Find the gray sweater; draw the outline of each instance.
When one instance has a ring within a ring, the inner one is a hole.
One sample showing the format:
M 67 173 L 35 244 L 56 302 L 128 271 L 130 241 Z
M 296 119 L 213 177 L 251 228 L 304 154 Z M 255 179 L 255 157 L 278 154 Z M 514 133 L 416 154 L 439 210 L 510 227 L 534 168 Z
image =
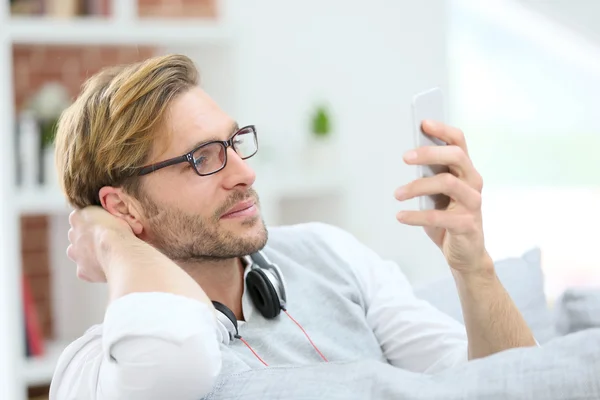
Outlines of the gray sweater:
M 195 400 L 212 393 L 227 393 L 233 375 L 247 373 L 259 373 L 276 368 L 326 367 L 336 363 L 373 362 L 400 370 L 431 374 L 467 362 L 467 341 L 464 326 L 415 296 L 409 283 L 396 264 L 383 260 L 348 233 L 328 225 L 314 223 L 270 229 L 265 253 L 281 270 L 286 283 L 288 312 L 301 326 L 329 362 L 325 363 L 300 328 L 284 313 L 269 321 L 252 307 L 246 290 L 242 298 L 244 322 L 240 324 L 240 334 L 266 363 L 267 367 L 238 339 L 226 346 L 220 342 L 211 310 L 205 305 L 194 300 L 166 293 L 136 293 L 125 296 L 111 303 L 102 324 L 94 326 L 65 350 L 59 360 L 51 387 L 51 399 L 110 399 L 145 400 L 170 398 Z M 330 377 L 321 376 L 324 385 Z
M 251 306 L 246 292 L 242 300 L 245 320 L 240 329 L 241 335 L 270 366 L 266 367 L 238 340 L 227 346 L 220 344 L 212 313 L 208 306 L 192 299 L 165 293 L 136 293 L 125 296 L 111 303 L 102 324 L 94 326 L 64 350 L 58 362 L 50 392 L 51 400 L 100 400 L 299 399 L 546 399 L 600 399 L 600 331 L 592 330 L 558 339 L 540 348 L 516 349 L 472 362 L 466 362 L 466 338 L 463 326 L 414 296 L 410 286 L 396 264 L 384 261 L 346 232 L 323 224 L 306 224 L 272 229 L 266 253 L 281 268 L 287 284 L 288 311 L 302 326 L 329 362 L 324 362 L 296 324 L 284 314 L 267 321 Z

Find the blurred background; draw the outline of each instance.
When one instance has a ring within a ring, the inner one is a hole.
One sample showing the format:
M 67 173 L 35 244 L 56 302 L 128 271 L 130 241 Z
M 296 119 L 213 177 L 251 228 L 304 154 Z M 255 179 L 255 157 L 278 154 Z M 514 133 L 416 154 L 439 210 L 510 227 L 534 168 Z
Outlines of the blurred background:
M 402 163 L 402 154 L 414 146 L 410 106 L 413 94 L 439 85 L 446 95 L 448 122 L 464 130 L 474 163 L 484 177 L 484 219 L 487 247 L 495 260 L 516 256 L 536 246 L 541 249 L 546 293 L 551 304 L 568 286 L 600 286 L 600 258 L 595 250 L 600 216 L 600 121 L 597 109 L 600 98 L 600 2 L 574 1 L 343 0 L 306 0 L 299 2 L 265 0 L 0 0 L 0 127 L 2 134 L 0 165 L 0 244 L 0 399 L 45 398 L 56 360 L 65 345 L 103 318 L 106 288 L 78 282 L 74 266 L 66 257 L 69 208 L 59 190 L 53 167 L 53 134 L 55 120 L 76 95 L 85 79 L 108 65 L 138 61 L 156 54 L 182 53 L 192 57 L 200 69 L 204 88 L 242 125 L 254 124 L 258 127 L 260 151 L 251 161 L 258 173 L 257 186 L 268 225 L 321 221 L 346 229 L 385 258 L 396 261 L 415 286 L 448 273 L 443 257 L 420 228 L 402 227 L 394 218 L 399 209 L 417 209 L 417 200 L 400 204 L 392 198 L 395 188 L 416 178 L 416 170 Z

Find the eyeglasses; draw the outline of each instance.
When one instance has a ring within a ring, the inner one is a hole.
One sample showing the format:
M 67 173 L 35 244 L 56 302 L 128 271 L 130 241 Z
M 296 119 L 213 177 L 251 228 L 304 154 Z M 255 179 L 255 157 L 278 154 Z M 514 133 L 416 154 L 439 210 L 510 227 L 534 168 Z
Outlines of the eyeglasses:
M 145 175 L 165 167 L 185 162 L 189 163 L 199 176 L 205 176 L 213 174 L 220 171 L 226 166 L 227 160 L 227 148 L 232 147 L 237 154 L 244 160 L 249 158 L 256 154 L 258 149 L 256 130 L 254 124 L 240 129 L 228 140 L 224 141 L 214 141 L 203 144 L 191 151 L 181 156 L 146 166 L 140 168 L 138 175 Z

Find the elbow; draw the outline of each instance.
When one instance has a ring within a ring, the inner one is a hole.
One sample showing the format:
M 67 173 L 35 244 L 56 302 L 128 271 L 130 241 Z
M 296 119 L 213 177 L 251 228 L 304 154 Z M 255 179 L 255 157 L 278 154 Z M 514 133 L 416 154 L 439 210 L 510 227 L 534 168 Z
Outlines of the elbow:
M 222 360 L 218 342 L 198 335 L 194 335 L 181 342 L 171 342 L 160 339 L 125 338 L 115 345 L 110 358 L 115 368 L 117 387 L 121 388 L 120 393 L 129 393 L 128 400 L 139 399 L 163 399 L 172 398 L 174 393 L 178 399 L 187 400 L 196 400 L 204 397 L 212 391 L 221 370 Z M 147 343 L 149 339 L 156 343 Z
M 165 394 L 170 393 L 178 393 L 178 398 L 185 399 L 196 400 L 204 397 L 211 392 L 221 371 L 222 361 L 219 345 L 214 341 L 208 341 L 198 337 L 190 338 L 190 339 L 176 348 L 171 356 L 167 356 L 164 362 L 163 366 L 164 375 L 158 379 L 162 380 L 161 385 L 164 389 Z

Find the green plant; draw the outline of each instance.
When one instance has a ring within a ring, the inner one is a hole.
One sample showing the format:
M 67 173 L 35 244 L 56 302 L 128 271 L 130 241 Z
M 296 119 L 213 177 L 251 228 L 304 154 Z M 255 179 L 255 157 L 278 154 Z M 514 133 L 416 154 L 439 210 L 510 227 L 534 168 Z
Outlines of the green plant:
M 65 108 L 66 108 L 72 103 L 68 92 L 65 86 L 59 82 L 48 82 L 41 87 L 32 97 L 27 100 L 25 108 L 31 111 L 38 122 L 41 136 L 41 145 L 43 149 L 53 146 L 57 124 L 59 117 Z
M 331 129 L 331 124 L 329 114 L 327 108 L 323 106 L 319 106 L 315 111 L 312 118 L 312 132 L 315 136 L 323 138 L 329 136 Z
M 54 118 L 56 119 L 52 119 L 40 121 L 41 145 L 43 149 L 49 148 L 53 145 L 55 137 L 58 120 L 58 118 Z

